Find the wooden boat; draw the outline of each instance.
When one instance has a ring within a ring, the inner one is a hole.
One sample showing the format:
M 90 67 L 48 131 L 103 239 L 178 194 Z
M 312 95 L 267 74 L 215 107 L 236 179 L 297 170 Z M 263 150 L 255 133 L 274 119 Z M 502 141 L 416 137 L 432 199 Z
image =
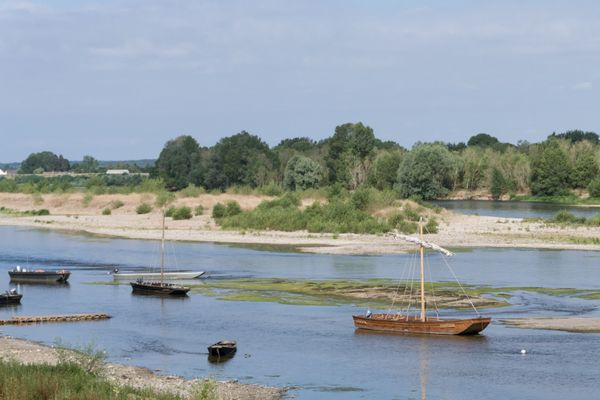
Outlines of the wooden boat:
M 5 293 L 0 294 L 0 305 L 2 305 L 19 304 L 22 298 L 22 294 L 17 293 L 16 289 L 11 289 L 10 291 L 6 291 Z
M 397 313 L 383 313 L 373 314 L 369 311 L 364 315 L 353 315 L 355 328 L 384 332 L 447 335 L 477 335 L 491 323 L 491 318 L 479 316 L 475 318 L 459 319 L 444 319 L 437 317 L 427 316 L 425 308 L 424 254 L 425 247 L 437 251 L 451 257 L 453 253 L 435 244 L 423 240 L 422 219 L 419 224 L 420 238 L 396 234 L 396 237 L 419 245 L 420 258 L 420 300 L 421 306 L 420 315 L 413 315 Z
M 218 359 L 222 358 L 231 357 L 235 354 L 237 350 L 237 346 L 235 341 L 227 340 L 223 340 L 225 341 L 220 341 L 210 346 L 208 346 L 208 350 L 209 358 L 214 358 Z
M 112 275 L 114 280 L 135 280 L 139 279 L 146 280 L 159 280 L 161 276 L 160 272 L 120 272 L 116 270 L 118 272 L 113 272 Z M 205 271 L 197 271 L 193 272 L 189 271 L 174 271 L 172 272 L 164 272 L 163 277 L 164 280 L 175 280 L 196 279 L 205 274 Z
M 162 219 L 161 256 L 160 271 L 160 281 L 147 281 L 142 278 L 138 279 L 134 282 L 130 282 L 133 293 L 150 295 L 173 296 L 186 296 L 190 289 L 191 288 L 179 285 L 165 282 L 164 261 L 165 233 L 165 211 L 163 206 Z
M 23 283 L 52 283 L 59 282 L 64 283 L 68 281 L 71 273 L 66 270 L 46 270 L 42 269 L 30 270 L 22 269 L 18 266 L 11 271 L 8 271 L 11 281 Z

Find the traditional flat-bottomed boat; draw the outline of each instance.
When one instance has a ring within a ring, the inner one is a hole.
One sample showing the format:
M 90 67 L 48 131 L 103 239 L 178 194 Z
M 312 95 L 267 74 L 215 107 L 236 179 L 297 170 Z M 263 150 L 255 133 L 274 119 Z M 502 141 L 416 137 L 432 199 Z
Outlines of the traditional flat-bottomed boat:
M 417 244 L 419 248 L 420 258 L 420 314 L 411 315 L 409 308 L 404 312 L 391 313 L 373 313 L 369 311 L 364 315 L 353 315 L 353 320 L 356 328 L 374 331 L 400 333 L 447 335 L 477 335 L 491 323 L 491 318 L 480 316 L 470 299 L 469 302 L 477 314 L 476 318 L 452 318 L 444 319 L 437 316 L 428 316 L 426 312 L 424 269 L 424 253 L 426 248 L 436 251 L 446 256 L 453 256 L 452 252 L 433 243 L 423 240 L 423 225 L 421 220 L 419 224 L 419 238 L 398 234 L 394 234 L 397 238 Z
M 224 340 L 216 343 L 210 346 L 208 346 L 208 350 L 209 358 L 216 359 L 227 358 L 231 357 L 236 353 L 237 349 L 237 345 L 235 341 L 229 340 Z
M 60 270 L 50 270 L 38 269 L 32 270 L 22 269 L 18 265 L 16 268 L 8 272 L 9 275 L 12 282 L 25 283 L 66 283 L 71 275 L 70 271 L 62 269 Z
M 20 302 L 23 296 L 22 294 L 17 293 L 16 289 L 12 289 L 10 290 L 0 294 L 0 306 L 3 305 L 9 305 L 20 304 Z

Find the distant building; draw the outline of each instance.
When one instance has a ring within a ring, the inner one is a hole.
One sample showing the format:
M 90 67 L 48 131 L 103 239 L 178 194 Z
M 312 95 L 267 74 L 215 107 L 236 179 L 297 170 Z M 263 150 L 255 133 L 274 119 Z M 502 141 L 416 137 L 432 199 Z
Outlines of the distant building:
M 0 176 L 6 176 L 7 174 L 7 172 L 1 169 L 0 170 Z
M 106 172 L 107 175 L 128 175 L 130 174 L 129 170 L 125 169 L 108 169 Z

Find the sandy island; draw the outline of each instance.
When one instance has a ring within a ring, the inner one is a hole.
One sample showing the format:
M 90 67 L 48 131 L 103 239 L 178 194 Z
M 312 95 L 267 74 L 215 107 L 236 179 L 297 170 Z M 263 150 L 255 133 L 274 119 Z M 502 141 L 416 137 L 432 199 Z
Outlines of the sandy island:
M 531 329 L 555 330 L 579 333 L 600 333 L 600 318 L 596 317 L 532 317 L 528 318 L 500 319 L 500 322 L 513 327 Z
M 191 396 L 201 380 L 186 380 L 178 376 L 156 374 L 148 369 L 140 367 L 109 363 L 105 363 L 100 374 L 110 382 L 120 386 L 127 386 L 139 389 L 151 389 L 158 392 L 169 393 L 186 398 Z M 54 365 L 59 362 L 60 357 L 56 349 L 26 340 L 0 336 L 0 358 L 7 361 L 11 360 L 27 364 L 47 364 Z M 280 399 L 285 391 L 281 389 L 249 384 L 242 384 L 235 381 L 217 381 L 217 390 L 220 399 L 227 400 L 239 399 L 252 400 L 273 400 Z
M 51 194 L 40 196 L 16 193 L 0 193 L 0 206 L 21 211 L 44 208 L 50 210 L 51 215 L 31 217 L 0 215 L 0 225 L 24 226 L 53 229 L 74 232 L 86 232 L 91 234 L 136 239 L 160 239 L 160 213 L 155 210 L 149 214 L 137 215 L 134 209 L 143 202 L 153 203 L 154 198 L 152 194 L 106 195 L 97 195 L 86 205 L 83 193 Z M 204 194 L 193 198 L 178 198 L 175 205 L 202 206 L 206 209 L 204 215 L 196 216 L 189 220 L 177 221 L 168 219 L 168 240 L 256 245 L 273 245 L 292 246 L 301 251 L 317 253 L 363 255 L 393 253 L 408 250 L 411 246 L 385 235 L 334 234 L 317 234 L 304 231 L 294 232 L 264 231 L 228 231 L 220 229 L 210 215 L 210 211 L 216 202 L 238 201 L 243 209 L 253 209 L 268 196 L 222 194 L 218 195 Z M 488 247 L 592 250 L 600 250 L 600 227 L 563 227 L 558 225 L 524 221 L 519 218 L 503 218 L 455 214 L 444 210 L 437 217 L 440 222 L 439 233 L 428 235 L 429 239 L 441 245 L 453 248 Z M 112 210 L 112 215 L 102 215 L 102 210 L 117 200 L 123 202 L 123 206 Z M 303 200 L 310 205 L 311 199 Z

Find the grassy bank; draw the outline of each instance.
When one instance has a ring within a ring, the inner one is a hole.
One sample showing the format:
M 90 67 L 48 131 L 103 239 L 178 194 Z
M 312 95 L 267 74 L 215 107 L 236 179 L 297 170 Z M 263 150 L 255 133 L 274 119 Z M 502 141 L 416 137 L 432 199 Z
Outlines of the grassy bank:
M 87 372 L 78 365 L 69 363 L 55 365 L 39 364 L 35 365 L 23 364 L 13 361 L 0 361 L 0 399 L 38 400 L 43 399 L 82 400 L 134 400 L 138 399 L 175 400 L 183 400 L 182 397 L 145 390 L 134 389 L 126 386 L 117 386 L 94 374 Z M 192 399 L 215 399 L 210 388 L 206 388 L 207 382 L 203 385 L 199 385 L 198 392 Z

